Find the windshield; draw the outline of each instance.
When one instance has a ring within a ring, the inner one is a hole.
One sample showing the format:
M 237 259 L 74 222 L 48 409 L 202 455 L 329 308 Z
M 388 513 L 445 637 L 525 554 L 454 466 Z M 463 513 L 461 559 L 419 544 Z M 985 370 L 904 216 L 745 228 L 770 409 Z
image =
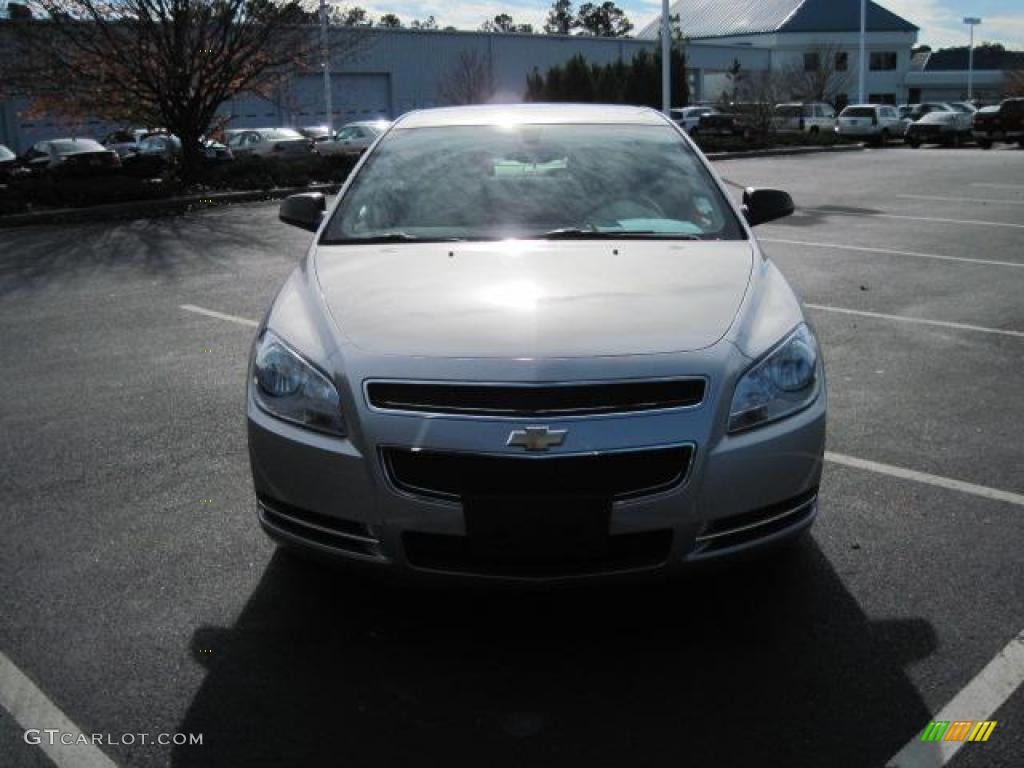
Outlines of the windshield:
M 306 139 L 301 134 L 294 130 L 290 129 L 266 129 L 260 131 L 264 139 L 270 141 L 293 140 L 297 139 L 300 140 Z
M 0 145 L 0 161 L 5 161 L 13 159 L 16 157 L 14 153 L 5 146 Z
M 59 140 L 51 141 L 50 145 L 53 151 L 59 154 L 66 154 L 80 152 L 105 151 L 104 147 L 94 140 L 90 139 L 77 139 L 73 140 Z
M 842 112 L 840 116 L 843 117 L 874 117 L 875 112 L 873 107 L 847 107 Z
M 687 144 L 670 127 L 602 124 L 572 125 L 545 125 L 428 127 L 395 131 L 384 139 L 355 178 L 324 232 L 323 243 L 380 239 L 425 240 L 611 236 L 693 239 L 741 239 L 745 236 L 723 194 Z

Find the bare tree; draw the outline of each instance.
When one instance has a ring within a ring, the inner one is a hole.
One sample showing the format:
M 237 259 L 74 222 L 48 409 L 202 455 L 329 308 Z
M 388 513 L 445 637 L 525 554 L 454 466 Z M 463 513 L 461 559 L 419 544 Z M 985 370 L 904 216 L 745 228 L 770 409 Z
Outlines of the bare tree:
M 1007 71 L 1005 76 L 1004 93 L 1005 97 L 1024 97 L 1024 69 L 1016 69 Z
M 210 129 L 221 104 L 244 91 L 270 95 L 279 90 L 285 71 L 312 65 L 316 35 L 309 23 L 316 19 L 294 0 L 29 0 L 36 20 L 19 24 L 14 32 L 14 46 L 0 73 L 6 91 L 31 96 L 36 106 L 56 115 L 89 116 L 117 122 L 162 126 L 182 139 L 182 174 L 186 181 L 193 179 L 203 157 L 199 138 Z M 336 53 L 347 45 L 336 36 L 331 41 Z
M 456 63 L 446 74 L 439 90 L 440 99 L 446 104 L 459 105 L 485 103 L 494 95 L 495 87 L 492 68 L 489 60 L 474 49 L 461 52 Z
M 816 48 L 806 51 L 801 59 L 782 70 L 781 86 L 790 91 L 789 95 L 782 97 L 808 101 L 819 101 L 834 102 L 837 96 L 849 87 L 851 80 L 848 52 L 839 45 L 825 44 Z

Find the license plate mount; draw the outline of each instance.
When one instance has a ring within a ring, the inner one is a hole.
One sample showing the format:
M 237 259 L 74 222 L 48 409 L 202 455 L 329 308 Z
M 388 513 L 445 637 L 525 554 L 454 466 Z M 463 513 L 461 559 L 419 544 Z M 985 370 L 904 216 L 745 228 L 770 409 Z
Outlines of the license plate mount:
M 466 497 L 463 502 L 467 533 L 470 545 L 475 554 L 495 562 L 543 563 L 556 561 L 600 559 L 608 553 L 611 501 L 608 497 L 563 496 L 503 495 Z

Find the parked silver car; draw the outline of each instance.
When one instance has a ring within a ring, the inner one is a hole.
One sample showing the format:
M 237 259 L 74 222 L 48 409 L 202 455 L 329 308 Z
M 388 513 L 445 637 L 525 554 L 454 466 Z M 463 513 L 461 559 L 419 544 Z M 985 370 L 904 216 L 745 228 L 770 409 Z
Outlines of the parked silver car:
M 360 121 L 347 124 L 337 131 L 332 138 L 317 142 L 316 151 L 322 155 L 358 155 L 365 151 L 389 126 L 391 122 L 384 120 Z
M 819 102 L 815 103 L 793 103 L 776 105 L 773 112 L 772 123 L 775 130 L 780 132 L 816 134 L 835 131 L 837 124 L 836 112 L 830 104 Z
M 329 210 L 316 192 L 294 196 L 281 203 L 280 219 L 317 233 L 306 257 L 283 286 L 258 329 L 251 357 L 247 401 L 249 448 L 260 523 L 279 542 L 327 556 L 406 573 L 541 579 L 664 570 L 739 553 L 792 538 L 810 526 L 816 514 L 825 436 L 826 400 L 824 370 L 816 336 L 784 276 L 759 248 L 750 227 L 793 212 L 792 198 L 780 190 L 746 189 L 742 204 L 731 200 L 711 166 L 681 130 L 658 112 L 635 107 L 532 105 L 431 109 L 403 115 L 361 161 Z
M 932 111 L 909 125 L 906 132 L 905 142 L 914 149 L 926 143 L 943 144 L 954 147 L 959 147 L 962 142 L 971 138 L 971 130 L 972 114 L 958 111 Z
M 230 136 L 227 144 L 235 157 L 251 157 L 292 159 L 308 157 L 313 150 L 313 141 L 292 128 L 261 128 L 242 130 Z

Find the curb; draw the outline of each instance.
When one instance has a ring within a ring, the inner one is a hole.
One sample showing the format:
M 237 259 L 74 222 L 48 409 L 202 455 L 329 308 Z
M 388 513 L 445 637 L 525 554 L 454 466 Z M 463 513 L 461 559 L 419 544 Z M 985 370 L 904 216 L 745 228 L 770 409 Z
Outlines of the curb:
M 751 159 L 756 158 L 841 152 L 858 151 L 865 149 L 866 144 L 858 143 L 856 144 L 843 144 L 830 146 L 814 147 L 809 146 L 797 147 L 772 148 L 756 150 L 732 152 L 706 153 L 705 157 L 711 161 L 738 159 Z
M 23 226 L 95 222 L 124 218 L 131 218 L 178 213 L 194 208 L 223 204 L 272 200 L 303 192 L 322 192 L 330 195 L 338 191 L 341 184 L 315 184 L 307 186 L 190 195 L 171 198 L 159 198 L 128 203 L 118 203 L 79 208 L 53 209 L 0 216 L 0 228 L 10 228 Z

